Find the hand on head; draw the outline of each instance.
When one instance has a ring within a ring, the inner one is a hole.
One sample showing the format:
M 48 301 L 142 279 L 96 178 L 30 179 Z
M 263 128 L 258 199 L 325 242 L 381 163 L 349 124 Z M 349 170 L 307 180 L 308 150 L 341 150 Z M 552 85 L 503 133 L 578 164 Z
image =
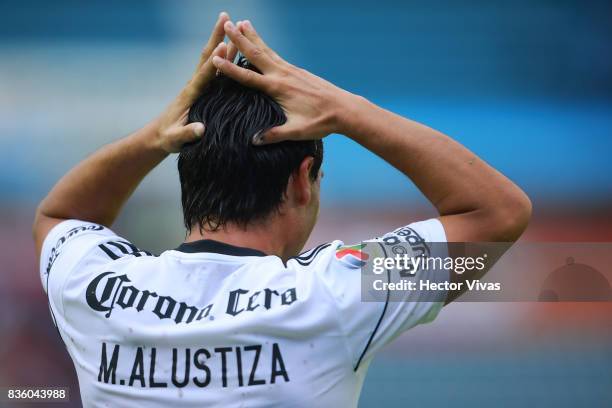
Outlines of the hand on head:
M 225 58 L 227 54 L 227 47 L 223 41 L 225 36 L 224 25 L 229 19 L 229 15 L 223 11 L 219 16 L 208 41 L 201 53 L 200 59 L 191 78 L 180 93 L 159 117 L 156 135 L 162 149 L 169 153 L 177 153 L 184 144 L 198 140 L 204 133 L 204 124 L 198 123 L 185 124 L 188 110 L 211 79 L 215 77 L 217 70 L 211 61 L 214 56 Z
M 318 77 L 285 61 L 263 41 L 249 20 L 234 24 L 230 21 L 224 22 L 224 29 L 229 39 L 227 49 L 212 57 L 212 63 L 223 74 L 247 86 L 261 90 L 274 98 L 284 108 L 288 121 L 283 125 L 268 130 L 264 133 L 254 135 L 253 144 L 265 144 L 288 140 L 301 140 L 320 139 L 332 133 L 341 131 L 338 119 L 341 115 L 340 101 L 349 93 Z M 236 51 L 240 51 L 261 73 L 237 66 L 233 61 Z
M 283 108 L 287 117 L 287 123 L 253 135 L 253 143 L 257 145 L 279 142 L 285 140 L 303 140 L 320 139 L 332 133 L 342 133 L 341 118 L 343 113 L 342 104 L 351 94 L 312 74 L 285 61 L 264 42 L 248 20 L 232 23 L 227 13 L 221 12 L 208 41 L 201 54 L 200 60 L 192 77 L 177 97 L 163 113 L 158 120 L 157 142 L 164 150 L 170 153 L 178 152 L 184 144 L 195 141 L 204 134 L 204 124 L 200 123 L 185 124 L 188 109 L 203 91 L 209 81 L 219 72 L 245 85 L 262 91 L 274 98 Z M 244 55 L 261 73 L 237 66 L 234 61 L 238 52 Z M 229 41 L 225 44 L 224 39 L 227 34 Z

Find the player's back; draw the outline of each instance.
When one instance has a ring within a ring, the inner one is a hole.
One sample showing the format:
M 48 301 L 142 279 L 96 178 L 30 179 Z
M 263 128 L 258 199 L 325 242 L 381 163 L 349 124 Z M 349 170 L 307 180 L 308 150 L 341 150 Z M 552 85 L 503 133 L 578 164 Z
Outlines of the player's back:
M 360 302 L 359 269 L 342 261 L 341 241 L 323 245 L 285 263 L 275 256 L 267 256 L 259 251 L 206 240 L 185 244 L 156 256 L 140 250 L 104 227 L 78 221 L 67 221 L 56 228 L 45 243 L 41 268 L 55 322 L 76 367 L 84 406 L 160 407 L 175 404 L 182 406 L 356 406 L 367 366 L 373 353 L 400 331 L 421 321 L 433 308 L 422 302 L 411 309 Z

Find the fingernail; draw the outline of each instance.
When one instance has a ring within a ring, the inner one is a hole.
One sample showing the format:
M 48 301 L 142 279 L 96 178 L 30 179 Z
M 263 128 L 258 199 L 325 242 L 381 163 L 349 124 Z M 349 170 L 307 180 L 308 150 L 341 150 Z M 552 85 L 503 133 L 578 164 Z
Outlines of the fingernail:
M 203 123 L 196 123 L 193 128 L 195 136 L 199 137 L 203 136 L 205 129 L 205 127 Z
M 253 137 L 252 140 L 252 144 L 256 145 L 260 145 L 262 144 L 264 140 L 264 136 L 265 136 L 262 131 L 258 131 Z
M 234 30 L 235 28 L 234 24 L 230 21 L 227 21 L 224 25 L 225 28 L 229 30 Z
M 221 19 L 224 17 L 228 17 L 230 16 L 226 13 L 228 12 L 223 11 L 219 14 L 218 18 Z
M 252 27 L 250 20 L 245 20 L 244 19 L 243 24 L 249 28 L 253 28 Z
M 213 64 L 217 67 L 218 67 L 223 64 L 224 59 L 220 57 L 215 55 L 212 60 Z

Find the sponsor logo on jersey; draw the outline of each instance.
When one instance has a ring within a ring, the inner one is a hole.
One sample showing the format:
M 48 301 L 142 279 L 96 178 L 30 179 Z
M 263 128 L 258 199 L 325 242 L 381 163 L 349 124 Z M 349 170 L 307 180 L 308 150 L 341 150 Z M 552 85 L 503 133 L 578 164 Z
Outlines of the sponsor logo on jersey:
M 365 247 L 365 244 L 356 244 L 358 245 L 346 246 L 342 246 L 337 249 L 335 255 L 338 260 L 347 265 L 354 268 L 364 267 L 369 256 L 369 255 L 361 250 Z
M 121 274 L 111 271 L 106 271 L 95 277 L 86 288 L 85 299 L 89 307 L 95 311 L 103 313 L 106 318 L 110 318 L 113 310 L 124 310 L 129 309 L 138 312 L 152 313 L 160 319 L 172 319 L 176 324 L 197 322 L 206 319 L 213 320 L 215 306 L 212 302 L 205 306 L 188 304 L 178 299 L 146 289 L 136 288 L 126 274 Z M 268 288 L 262 288 L 249 290 L 238 288 L 231 290 L 227 293 L 227 301 L 215 309 L 218 311 L 223 310 L 226 315 L 235 316 L 244 313 L 260 312 L 274 308 L 290 306 L 298 300 L 296 287 L 291 287 L 283 290 Z
M 396 255 L 400 255 L 409 254 L 408 249 L 412 252 L 411 256 L 418 257 L 418 256 L 429 257 L 430 255 L 430 250 L 429 246 L 421 236 L 413 229 L 406 226 L 407 227 L 402 227 L 378 239 L 380 241 L 387 247 L 391 248 L 391 254 Z M 406 247 L 404 242 L 408 244 L 410 248 Z
M 100 231 L 104 229 L 104 227 L 100 225 L 96 224 L 85 224 L 72 228 L 63 236 L 59 238 L 53 248 L 51 249 L 50 254 L 45 272 L 47 274 L 49 274 L 52 267 L 58 257 L 60 253 L 60 250 L 67 240 L 76 235 L 86 231 Z

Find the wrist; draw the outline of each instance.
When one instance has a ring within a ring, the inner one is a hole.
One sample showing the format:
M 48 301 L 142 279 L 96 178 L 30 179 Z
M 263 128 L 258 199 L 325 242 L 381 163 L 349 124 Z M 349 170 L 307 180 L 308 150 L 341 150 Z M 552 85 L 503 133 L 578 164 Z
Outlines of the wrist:
M 365 98 L 361 96 L 344 91 L 346 92 L 339 100 L 340 102 L 337 108 L 337 132 L 351 138 L 358 133 L 367 111 L 371 109 L 372 103 Z
M 160 119 L 154 119 L 133 135 L 137 139 L 137 143 L 145 149 L 161 157 L 165 157 L 170 154 L 164 146 L 160 128 Z

